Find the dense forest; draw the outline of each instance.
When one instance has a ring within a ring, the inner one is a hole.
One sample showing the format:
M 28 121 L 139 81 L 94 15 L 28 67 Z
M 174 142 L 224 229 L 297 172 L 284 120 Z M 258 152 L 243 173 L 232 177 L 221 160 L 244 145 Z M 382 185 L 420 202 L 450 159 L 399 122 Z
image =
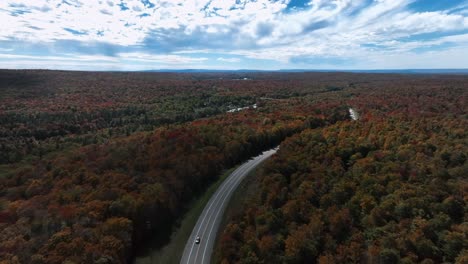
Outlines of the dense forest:
M 135 132 L 152 131 L 158 127 L 183 123 L 225 113 L 231 110 L 263 103 L 273 99 L 277 100 L 295 98 L 310 94 L 318 94 L 341 87 L 348 87 L 346 75 L 338 78 L 321 75 L 312 81 L 310 76 L 292 75 L 258 74 L 246 81 L 239 79 L 245 75 L 229 74 L 136 73 L 117 73 L 46 71 L 0 71 L 0 164 L 14 163 L 26 159 L 41 158 L 49 153 L 79 146 L 104 143 L 113 138 L 127 136 Z
M 407 86 L 390 84 L 380 87 L 366 86 L 367 92 L 353 98 L 348 102 L 359 110 L 361 120 L 338 122 L 330 126 L 306 130 L 284 141 L 277 155 L 265 164 L 251 188 L 256 190 L 246 199 L 241 211 L 227 223 L 216 252 L 218 262 L 223 263 L 468 263 L 468 257 L 468 198 L 467 167 L 468 144 L 467 137 L 468 83 L 449 83 L 444 84 L 429 81 L 425 84 L 414 82 Z
M 468 78 L 464 76 L 442 76 L 333 73 L 104 73 L 45 71 L 0 71 L 0 263 L 125 263 L 130 261 L 136 249 L 151 237 L 167 235 L 185 212 L 187 203 L 197 197 L 228 168 L 281 143 L 279 154 L 266 164 L 253 188 L 261 190 L 247 199 L 244 213 L 231 220 L 221 237 L 217 259 L 228 263 L 310 263 L 313 259 L 325 263 L 357 262 L 361 261 L 391 263 L 401 260 L 409 262 L 466 262 L 467 234 L 466 218 L 467 92 Z M 355 109 L 361 117 L 355 122 L 349 117 L 349 108 Z
M 67 103 L 80 105 L 80 110 L 70 110 L 66 107 L 49 109 L 37 101 L 42 95 L 58 103 L 94 82 L 93 73 L 46 72 L 20 72 L 5 72 L 8 77 L 5 82 L 4 110 L 1 114 L 10 126 L 4 126 L 2 153 L 6 157 L 15 154 L 18 160 L 4 159 L 1 169 L 0 198 L 0 257 L 10 263 L 61 263 L 68 260 L 77 263 L 123 263 L 129 261 L 135 249 L 150 236 L 167 236 L 177 219 L 184 213 L 186 203 L 198 195 L 226 169 L 264 150 L 277 145 L 285 138 L 306 128 L 324 125 L 348 118 L 346 108 L 330 101 L 315 105 L 290 105 L 289 101 L 257 101 L 258 108 L 227 112 L 231 109 L 248 106 L 256 101 L 238 101 L 251 95 L 241 89 L 218 96 L 228 103 L 220 114 L 207 118 L 190 117 L 196 121 L 185 122 L 176 118 L 163 125 L 155 123 L 153 129 L 131 129 L 135 126 L 142 127 L 148 122 L 143 118 L 139 119 L 130 113 L 122 112 L 124 120 L 134 118 L 134 122 L 107 126 L 105 119 L 78 121 L 84 116 L 98 115 L 96 111 L 113 111 L 112 104 L 99 110 L 99 104 L 71 101 Z M 193 98 L 185 102 L 203 88 L 192 84 L 194 76 L 160 75 L 155 76 L 142 74 L 143 83 L 150 83 L 145 76 L 161 83 L 151 84 L 149 100 L 175 101 L 174 105 L 189 108 L 180 112 L 185 115 L 194 114 Z M 99 74 L 103 78 L 110 78 L 110 84 L 121 85 L 120 79 L 127 74 Z M 157 95 L 166 89 L 161 82 L 177 91 L 163 100 Z M 171 116 L 173 111 L 168 107 L 155 111 L 158 116 Z M 38 131 L 51 132 L 58 128 L 64 133 L 39 136 Z M 123 108 L 130 104 L 140 105 L 131 98 L 114 97 L 126 101 Z M 119 90 L 108 89 L 102 83 L 102 92 L 110 96 Z M 95 90 L 87 90 L 80 97 L 92 98 Z M 45 81 L 24 82 L 29 78 L 44 78 Z M 62 129 L 79 124 L 77 130 Z M 145 87 L 132 91 L 145 94 Z M 16 142 L 32 142 L 32 145 L 21 145 Z M 80 142 L 91 136 L 95 141 Z M 172 84 L 179 79 L 185 85 Z M 205 87 L 212 87 L 209 78 Z M 103 127 L 94 125 L 102 121 Z M 35 93 L 30 96 L 22 96 L 29 93 Z M 160 107 L 156 102 L 154 108 Z

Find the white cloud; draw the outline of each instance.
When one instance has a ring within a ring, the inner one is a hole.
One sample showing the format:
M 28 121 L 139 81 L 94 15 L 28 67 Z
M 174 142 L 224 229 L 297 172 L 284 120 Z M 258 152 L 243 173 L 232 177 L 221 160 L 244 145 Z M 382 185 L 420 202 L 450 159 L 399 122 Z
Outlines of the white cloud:
M 50 68 L 54 65 L 71 66 L 69 65 L 84 66 L 90 66 L 90 62 L 92 62 L 91 67 L 97 67 L 96 70 L 104 70 L 96 66 L 102 65 L 111 66 L 114 68 L 122 68 L 122 64 L 125 69 L 133 70 L 136 69 L 154 69 L 170 67 L 192 67 L 209 59 L 206 58 L 198 58 L 176 55 L 157 55 L 133 52 L 135 53 L 118 53 L 116 57 L 89 55 L 77 55 L 69 54 L 62 56 L 41 56 L 9 54 L 0 54 L 0 63 L 2 66 L 7 68 L 16 65 L 20 68 L 26 68 L 23 66 L 32 65 L 36 65 L 36 68 Z
M 67 56 L 37 56 L 27 55 L 7 54 L 0 54 L 0 59 L 24 60 L 27 59 L 27 60 L 54 61 L 61 61 L 65 59 L 75 61 L 99 61 L 118 62 L 117 58 L 107 56 L 93 55 L 94 56 L 86 55 L 81 55 L 77 56 L 73 55 Z
M 140 53 L 119 53 L 118 56 L 122 59 L 131 61 L 148 62 L 160 63 L 173 64 L 189 64 L 200 63 L 209 59 L 205 58 L 199 58 L 189 57 L 177 55 L 159 55 Z
M 121 1 L 67 0 L 68 5 L 60 0 L 1 0 L 0 5 L 0 41 L 16 41 L 28 43 L 55 43 L 59 40 L 73 40 L 82 43 L 108 43 L 124 47 L 125 52 L 116 51 L 115 57 L 81 57 L 56 54 L 54 49 L 50 48 L 50 54 L 42 60 L 58 61 L 62 58 L 71 58 L 75 61 L 92 60 L 120 63 L 163 63 L 167 65 L 207 65 L 211 60 L 194 55 L 214 53 L 221 55 L 212 62 L 240 63 L 242 56 L 253 59 L 274 60 L 286 65 L 294 57 L 337 58 L 366 61 L 366 53 L 387 56 L 393 52 L 412 58 L 423 55 L 412 52 L 419 48 L 434 47 L 448 43 L 456 47 L 466 47 L 468 26 L 467 2 L 451 9 L 429 12 L 418 12 L 407 7 L 417 0 L 375 0 L 371 2 L 364 0 L 311 0 L 305 9 L 286 10 L 289 0 L 272 1 L 268 0 L 246 1 L 224 0 L 149 0 L 154 4 L 152 8 L 138 0 L 123 1 L 127 10 L 121 10 Z M 443 37 L 419 39 L 415 37 L 422 34 L 438 34 Z M 21 49 L 0 48 L 0 52 L 13 54 Z M 10 57 L 9 59 L 36 60 L 31 58 Z
M 237 63 L 241 61 L 241 59 L 239 58 L 226 58 L 220 57 L 216 59 L 218 60 L 217 61 L 232 63 Z
M 414 69 L 437 68 L 441 69 L 444 68 L 460 68 L 458 69 L 466 68 L 466 61 L 468 61 L 468 45 L 465 46 L 457 47 L 423 53 L 410 52 L 400 53 L 389 53 L 385 54 L 374 52 L 366 53 L 367 59 L 364 64 L 361 62 L 355 65 L 355 68 L 360 69 Z

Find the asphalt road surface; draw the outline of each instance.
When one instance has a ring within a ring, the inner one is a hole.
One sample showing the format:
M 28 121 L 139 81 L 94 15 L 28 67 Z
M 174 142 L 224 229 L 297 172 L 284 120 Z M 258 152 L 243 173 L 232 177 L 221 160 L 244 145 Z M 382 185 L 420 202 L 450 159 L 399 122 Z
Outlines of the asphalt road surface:
M 208 202 L 198 220 L 189 238 L 185 247 L 180 264 L 206 264 L 210 263 L 216 237 L 224 211 L 234 191 L 245 177 L 249 174 L 248 173 L 262 162 L 277 152 L 277 148 L 262 153 L 262 154 L 248 161 L 235 170 L 221 185 Z M 200 237 L 200 243 L 196 245 L 195 241 L 197 237 Z

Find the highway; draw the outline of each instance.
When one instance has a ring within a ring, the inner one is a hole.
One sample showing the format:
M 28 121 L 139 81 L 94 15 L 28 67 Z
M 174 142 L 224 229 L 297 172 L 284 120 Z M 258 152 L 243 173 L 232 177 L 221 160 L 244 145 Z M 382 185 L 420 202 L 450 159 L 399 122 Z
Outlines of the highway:
M 189 238 L 185 247 L 180 264 L 206 264 L 210 263 L 213 249 L 220 223 L 221 223 L 222 217 L 227 205 L 234 191 L 245 177 L 249 174 L 248 173 L 262 162 L 277 152 L 278 148 L 261 153 L 263 154 L 255 157 L 243 164 L 232 173 L 228 177 L 220 186 L 207 203 L 202 213 L 199 217 L 195 226 Z M 200 243 L 196 245 L 195 241 L 198 236 L 200 237 Z

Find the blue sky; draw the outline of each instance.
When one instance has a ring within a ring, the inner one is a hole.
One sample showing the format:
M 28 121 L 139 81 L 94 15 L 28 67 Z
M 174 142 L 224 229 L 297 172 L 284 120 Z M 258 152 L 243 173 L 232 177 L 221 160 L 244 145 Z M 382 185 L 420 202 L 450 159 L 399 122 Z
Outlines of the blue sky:
M 265 70 L 288 69 L 379 69 L 468 68 L 468 0 L 231 0 L 4 0 L 0 0 L 0 68 L 31 68 L 85 70 L 137 70 L 160 69 L 261 69 Z

